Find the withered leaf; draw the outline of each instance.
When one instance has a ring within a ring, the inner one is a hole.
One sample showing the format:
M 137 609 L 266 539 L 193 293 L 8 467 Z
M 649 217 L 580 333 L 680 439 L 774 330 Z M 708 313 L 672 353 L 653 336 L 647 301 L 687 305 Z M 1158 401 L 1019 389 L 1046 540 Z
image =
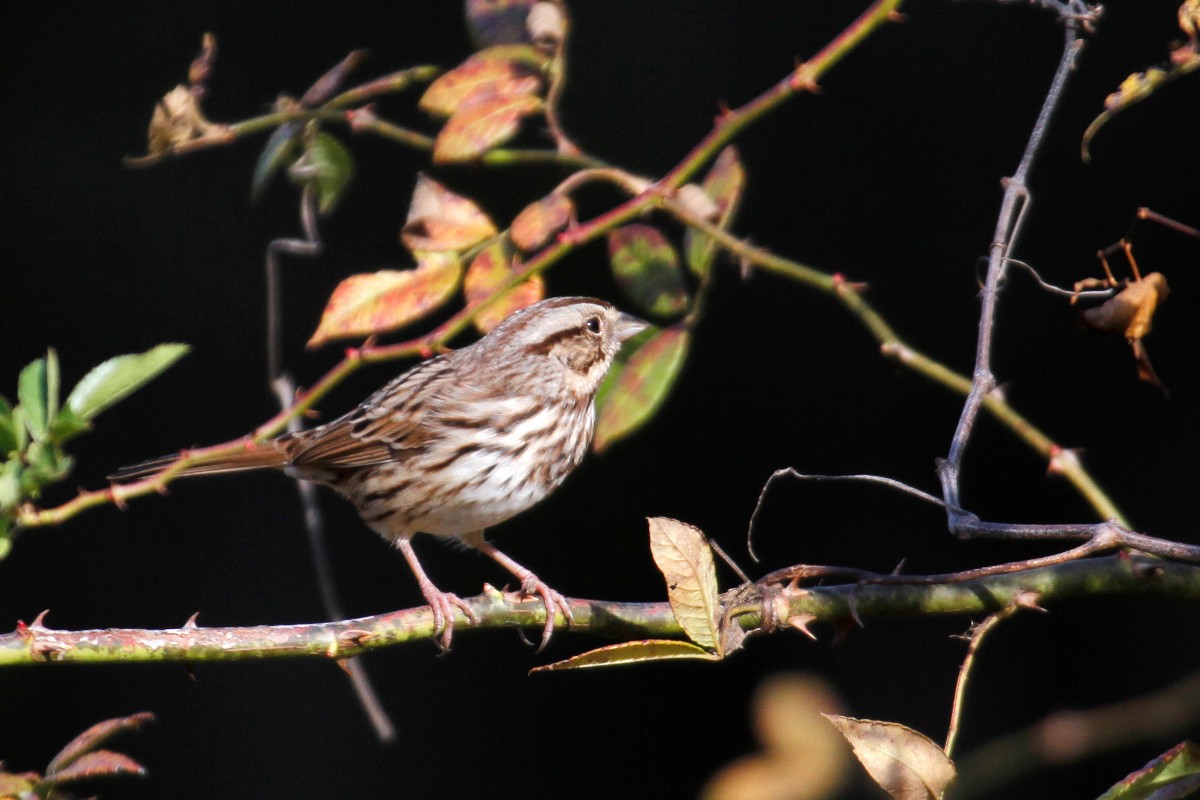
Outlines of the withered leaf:
M 1131 346 L 1140 379 L 1166 391 L 1151 364 L 1142 340 L 1151 330 L 1153 318 L 1159 304 L 1167 298 L 1169 290 L 1165 277 L 1156 272 L 1145 275 L 1141 280 L 1131 281 L 1116 295 L 1097 307 L 1084 310 L 1079 317 L 1085 326 L 1104 333 L 1124 336 Z
M 688 659 L 713 661 L 720 660 L 720 656 L 714 654 L 692 643 L 675 640 L 641 640 L 605 646 L 553 663 L 533 668 L 530 673 L 539 672 L 621 665 L 654 661 Z
M 692 641 L 709 650 L 719 650 L 719 630 L 721 613 L 713 554 L 704 534 L 697 528 L 670 518 L 656 517 L 648 519 L 651 551 L 656 564 L 665 577 L 669 600 L 676 619 Z
M 938 745 L 924 735 L 905 726 L 896 723 L 857 719 L 835 714 L 823 714 L 850 743 L 858 760 L 879 786 L 895 800 L 939 800 L 955 777 L 956 771 L 953 763 Z

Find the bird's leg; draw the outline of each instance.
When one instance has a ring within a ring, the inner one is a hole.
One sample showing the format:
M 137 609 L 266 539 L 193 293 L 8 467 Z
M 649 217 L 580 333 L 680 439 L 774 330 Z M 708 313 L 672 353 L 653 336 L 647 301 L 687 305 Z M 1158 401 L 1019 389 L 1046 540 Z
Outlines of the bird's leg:
M 470 623 L 478 623 L 478 618 L 471 606 L 455 594 L 443 592 L 434 585 L 422 568 L 409 538 L 398 538 L 395 544 L 404 556 L 416 578 L 423 596 L 430 606 L 434 616 L 435 633 L 438 637 L 438 643 L 443 652 L 449 651 L 454 625 L 454 607 L 461 609 Z
M 462 537 L 463 543 L 489 556 L 507 570 L 520 581 L 522 594 L 528 597 L 540 597 L 545 605 L 546 619 L 538 652 L 545 648 L 554 630 L 556 616 L 561 611 L 569 627 L 575 623 L 569 603 L 563 595 L 551 588 L 530 570 L 518 563 L 485 540 L 482 531 Z

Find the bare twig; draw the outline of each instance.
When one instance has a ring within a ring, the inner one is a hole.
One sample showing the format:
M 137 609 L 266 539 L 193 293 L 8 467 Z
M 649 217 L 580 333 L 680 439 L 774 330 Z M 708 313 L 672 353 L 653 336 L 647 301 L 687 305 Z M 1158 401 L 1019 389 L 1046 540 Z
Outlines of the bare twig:
M 948 758 L 952 758 L 960 726 L 965 693 L 976 657 L 984 639 L 997 625 L 1023 608 L 1040 608 L 1036 603 L 1036 595 L 1019 595 L 1004 609 L 985 618 L 983 622 L 972 626 L 964 637 L 968 642 L 968 648 L 959 672 L 952 704 L 951 716 L 945 744 L 943 750 Z
M 939 463 L 938 472 L 947 506 L 948 528 L 957 535 L 964 535 L 977 518 L 962 511 L 959 504 L 959 477 L 963 456 L 980 409 L 998 384 L 991 370 L 991 354 L 995 318 L 1000 289 L 1010 257 L 1018 242 L 1025 209 L 1029 201 L 1027 178 L 1079 52 L 1081 27 L 1093 23 L 1096 12 L 1080 2 L 1055 2 L 1043 0 L 1043 6 L 1057 12 L 1064 25 L 1064 43 L 1059 63 L 1021 159 L 1013 176 L 1005 181 L 1001 208 L 989 254 L 988 265 L 982 296 L 976 357 L 971 386 L 946 458 Z
M 266 259 L 267 304 L 267 340 L 268 384 L 276 396 L 281 411 L 286 411 L 292 404 L 297 393 L 293 379 L 283 370 L 282 353 L 282 279 L 278 257 L 280 253 L 314 259 L 321 254 L 322 248 L 317 221 L 317 201 L 312 180 L 304 184 L 300 200 L 301 221 L 304 239 L 278 238 L 268 244 Z M 304 524 L 323 609 L 328 619 L 338 619 L 344 616 L 331 566 L 331 559 L 315 486 L 307 481 L 295 481 L 303 511 Z M 380 702 L 361 661 L 357 659 L 349 659 L 343 663 L 358 699 L 380 741 L 389 742 L 396 738 L 396 729 Z M 301 416 L 293 416 L 288 421 L 288 431 L 295 433 L 303 428 Z M 293 166 L 293 173 L 304 179 L 307 175 Z

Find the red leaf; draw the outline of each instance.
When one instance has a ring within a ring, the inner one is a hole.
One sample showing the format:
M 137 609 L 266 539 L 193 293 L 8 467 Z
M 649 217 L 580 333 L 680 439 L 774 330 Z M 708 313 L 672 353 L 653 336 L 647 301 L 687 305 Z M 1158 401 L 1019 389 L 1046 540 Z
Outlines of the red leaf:
M 456 290 L 462 270 L 460 260 L 452 254 L 429 254 L 414 270 L 385 270 L 351 276 L 340 283 L 329 299 L 317 329 L 306 345 L 312 349 L 334 339 L 352 337 L 363 337 L 395 330 L 422 318 L 445 303 Z
M 493 147 L 507 141 L 515 135 L 519 128 L 522 118 L 541 111 L 545 105 L 538 96 L 527 94 L 489 96 L 462 107 L 446 122 L 435 141 L 432 160 L 436 163 L 460 162 L 477 158 Z
M 48 775 L 39 782 L 39 787 L 50 786 L 58 786 L 77 781 L 126 774 L 144 775 L 146 771 L 142 765 L 133 759 L 123 754 L 105 750 L 98 750 L 81 755 L 69 766 Z
M 497 239 L 494 243 L 480 252 L 471 263 L 464 279 L 464 291 L 469 309 L 492 297 L 504 287 L 514 274 L 520 271 L 523 265 L 515 257 L 513 250 L 506 240 Z M 546 285 L 539 274 L 506 291 L 502 298 L 476 316 L 474 320 L 475 326 L 483 333 L 488 333 L 513 313 L 544 298 Z
M 487 97 L 510 97 L 535 94 L 541 90 L 543 82 L 541 75 L 547 59 L 531 45 L 498 45 L 483 50 L 470 57 L 458 67 L 446 73 L 430 84 L 418 104 L 422 110 L 439 117 L 450 117 L 469 104 Z
M 127 730 L 134 730 L 154 720 L 154 715 L 149 712 L 142 712 L 133 715 L 106 720 L 95 724 L 76 737 L 59 751 L 47 767 L 47 775 L 52 775 L 66 768 L 86 753 L 95 749 L 114 735 Z
M 551 193 L 523 209 L 512 222 L 511 233 L 513 243 L 521 250 L 527 252 L 536 251 L 550 242 L 551 238 L 567 228 L 575 214 L 574 204 L 568 196 L 557 193 Z

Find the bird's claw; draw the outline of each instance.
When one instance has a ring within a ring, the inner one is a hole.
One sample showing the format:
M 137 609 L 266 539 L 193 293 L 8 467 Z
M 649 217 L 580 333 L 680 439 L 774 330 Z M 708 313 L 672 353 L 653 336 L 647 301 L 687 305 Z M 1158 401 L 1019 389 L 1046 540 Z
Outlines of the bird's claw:
M 562 613 L 569 627 L 576 623 L 569 603 L 564 596 L 550 587 L 535 576 L 529 575 L 522 582 L 522 595 L 526 597 L 540 597 L 545 605 L 546 613 L 546 619 L 541 640 L 536 652 L 541 652 L 547 646 L 555 627 L 555 620 L 558 613 Z
M 468 603 L 452 593 L 446 593 L 435 589 L 424 593 L 433 613 L 434 619 L 434 631 L 437 644 L 443 654 L 449 651 L 452 639 L 454 627 L 454 609 L 458 608 L 463 612 L 470 624 L 477 624 L 479 620 L 473 608 Z

